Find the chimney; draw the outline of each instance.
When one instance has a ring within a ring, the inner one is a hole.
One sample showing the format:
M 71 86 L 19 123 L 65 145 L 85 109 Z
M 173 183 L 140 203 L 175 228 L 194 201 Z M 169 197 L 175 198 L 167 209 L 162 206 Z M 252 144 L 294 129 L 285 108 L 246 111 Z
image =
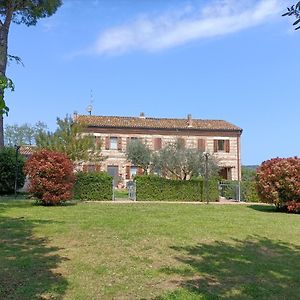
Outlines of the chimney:
M 73 114 L 73 122 L 76 122 L 76 120 L 78 116 L 78 112 L 76 111 L 74 111 Z
M 192 116 L 193 115 L 189 114 L 187 116 L 188 123 L 188 127 L 192 127 L 193 126 L 192 123 Z
M 144 112 L 141 112 L 139 118 L 141 119 L 145 119 L 145 115 Z

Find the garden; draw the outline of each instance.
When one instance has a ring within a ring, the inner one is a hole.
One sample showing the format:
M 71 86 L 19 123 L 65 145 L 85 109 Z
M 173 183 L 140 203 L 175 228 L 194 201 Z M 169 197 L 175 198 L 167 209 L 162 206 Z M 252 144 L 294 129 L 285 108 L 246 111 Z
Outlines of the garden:
M 0 204 L 0 299 L 219 299 L 297 299 L 300 292 L 300 230 L 299 215 L 275 212 L 274 207 L 266 205 L 240 205 L 143 203 L 85 202 L 71 203 L 60 206 L 47 207 L 38 205 L 32 200 L 23 200 L 1 199 Z
M 300 292 L 300 228 L 299 215 L 285 212 L 299 212 L 299 158 L 268 160 L 258 168 L 256 177 L 257 191 L 262 200 L 271 204 L 245 204 L 239 205 L 205 204 L 205 181 L 200 178 L 181 181 L 162 178 L 152 175 L 144 175 L 136 178 L 137 192 L 137 201 L 129 203 L 106 201 L 112 199 L 112 178 L 105 173 L 74 172 L 72 163 L 65 154 L 44 150 L 35 152 L 27 161 L 24 170 L 30 180 L 29 195 L 19 195 L 17 200 L 10 196 L 1 196 L 0 201 L 0 299 L 220 299 L 297 299 Z M 17 164 L 13 163 L 14 157 L 12 150 L 6 149 L 2 151 L 1 172 L 1 189 L 13 193 L 15 166 L 20 168 L 18 182 L 23 185 L 24 175 L 21 171 L 25 162 L 20 156 Z M 218 193 L 216 181 L 211 178 L 208 183 L 210 200 L 216 200 Z M 165 199 L 176 201 L 187 200 L 191 203 L 165 203 Z

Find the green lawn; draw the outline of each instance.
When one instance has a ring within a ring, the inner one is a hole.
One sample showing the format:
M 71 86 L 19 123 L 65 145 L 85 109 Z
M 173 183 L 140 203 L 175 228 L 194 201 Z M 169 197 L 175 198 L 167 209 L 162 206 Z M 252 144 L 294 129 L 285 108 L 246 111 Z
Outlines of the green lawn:
M 0 200 L 0 299 L 138 299 L 299 299 L 300 291 L 300 216 L 274 212 L 272 207 L 262 206 L 170 204 L 156 203 L 143 204 L 139 203 L 84 203 L 59 207 L 49 207 L 35 206 L 33 202 L 20 200 L 16 201 Z

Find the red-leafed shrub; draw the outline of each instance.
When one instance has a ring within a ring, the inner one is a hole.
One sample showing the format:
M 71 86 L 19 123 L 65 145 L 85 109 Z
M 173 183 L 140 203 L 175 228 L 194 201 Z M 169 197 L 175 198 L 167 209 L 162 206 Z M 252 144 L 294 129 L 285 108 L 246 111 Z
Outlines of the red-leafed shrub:
M 47 150 L 43 150 L 34 153 L 27 161 L 24 168 L 25 173 L 29 176 L 30 182 L 28 191 L 35 197 L 42 201 L 43 205 L 55 205 L 67 200 L 71 199 L 73 186 L 75 181 L 75 176 L 73 173 L 73 165 L 69 158 L 64 154 Z
M 263 162 L 257 171 L 257 182 L 258 192 L 262 200 L 269 203 L 274 203 L 278 208 L 286 210 L 290 212 L 300 212 L 300 158 L 296 157 L 290 158 L 276 158 Z

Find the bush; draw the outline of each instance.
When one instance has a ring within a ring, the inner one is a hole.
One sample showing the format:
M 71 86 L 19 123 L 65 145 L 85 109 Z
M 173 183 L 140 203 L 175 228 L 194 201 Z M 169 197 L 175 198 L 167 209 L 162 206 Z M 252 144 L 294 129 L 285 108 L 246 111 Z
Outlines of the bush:
M 90 173 L 82 172 L 78 172 L 76 182 L 74 188 L 74 198 L 80 200 L 112 200 L 112 182 L 113 178 L 106 173 L 102 172 L 88 172 Z
M 75 179 L 73 172 L 73 165 L 69 158 L 64 154 L 47 150 L 42 150 L 34 153 L 27 161 L 24 168 L 25 172 L 29 177 L 30 182 L 28 191 L 45 205 L 55 205 L 72 198 L 72 191 Z
M 277 208 L 289 211 L 290 212 L 299 212 L 300 194 L 300 158 L 295 157 L 291 158 L 276 158 L 263 162 L 261 166 L 258 168 L 257 177 L 258 193 L 262 200 L 266 202 L 275 204 Z
M 204 188 L 204 184 L 202 179 L 194 179 L 186 181 L 180 180 L 172 180 L 163 178 L 158 176 L 148 175 L 144 175 L 142 176 L 138 176 L 135 178 L 136 184 L 137 195 L 137 200 L 152 201 L 164 201 L 168 200 L 173 201 L 205 201 Z M 218 182 L 212 179 L 209 183 L 209 191 L 210 201 L 218 200 L 219 196 L 218 189 Z
M 9 194 L 14 192 L 15 183 L 16 161 L 16 150 L 13 148 L 2 148 L 0 151 L 0 194 Z M 23 187 L 25 180 L 25 176 L 23 170 L 24 163 L 25 161 L 23 156 L 19 155 L 18 157 L 17 164 L 18 169 L 17 188 Z

